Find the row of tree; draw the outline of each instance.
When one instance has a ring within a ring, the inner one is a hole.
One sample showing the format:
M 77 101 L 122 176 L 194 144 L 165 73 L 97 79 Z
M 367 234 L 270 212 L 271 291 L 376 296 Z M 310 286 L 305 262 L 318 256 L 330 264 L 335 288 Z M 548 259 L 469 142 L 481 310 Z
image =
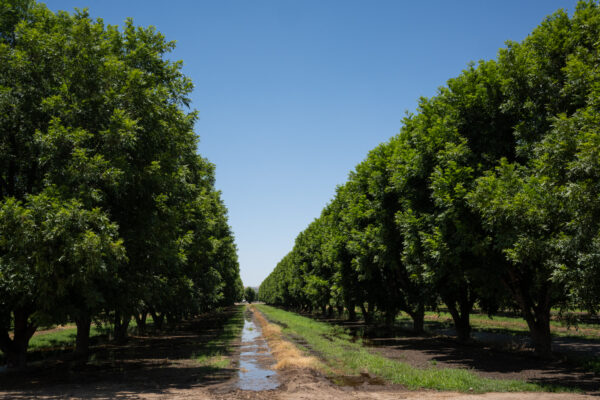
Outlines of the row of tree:
M 415 331 L 423 331 L 424 310 L 443 302 L 452 316 L 460 340 L 470 338 L 469 315 L 476 305 L 490 313 L 508 307 L 520 310 L 529 327 L 536 352 L 547 355 L 551 350 L 550 315 L 551 308 L 595 310 L 600 302 L 600 45 L 600 9 L 596 1 L 581 1 L 571 18 L 561 10 L 550 16 L 521 43 L 508 42 L 495 59 L 472 64 L 431 99 L 420 98 L 418 112 L 405 118 L 399 135 L 371 151 L 366 159 L 358 165 L 317 219 L 298 235 L 293 249 L 260 286 L 259 299 L 271 304 L 310 310 L 314 308 L 348 310 L 352 319 L 357 306 L 368 321 L 376 310 L 391 323 L 400 310 L 412 316 Z
M 148 313 L 159 328 L 165 318 L 171 322 L 241 300 L 243 292 L 235 246 L 220 193 L 214 189 L 214 166 L 196 153 L 198 139 L 193 130 L 197 113 L 186 112 L 193 83 L 181 73 L 181 62 L 171 62 L 164 56 L 175 47 L 153 28 L 137 28 L 129 19 L 122 30 L 91 19 L 86 11 L 54 13 L 32 0 L 0 0 L 0 347 L 10 366 L 24 366 L 29 339 L 39 326 L 75 320 L 77 327 L 76 352 L 87 355 L 91 322 L 98 319 L 113 322 L 115 338 L 123 339 L 133 315 L 143 330 Z

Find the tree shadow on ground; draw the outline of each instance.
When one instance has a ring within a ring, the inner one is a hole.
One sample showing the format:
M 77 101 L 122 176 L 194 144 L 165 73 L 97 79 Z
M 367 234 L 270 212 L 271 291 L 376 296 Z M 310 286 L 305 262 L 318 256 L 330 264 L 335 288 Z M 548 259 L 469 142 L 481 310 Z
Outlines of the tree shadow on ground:
M 92 347 L 92 353 L 88 362 L 82 365 L 69 360 L 70 353 L 62 352 L 56 357 L 33 363 L 25 370 L 0 373 L 0 388 L 12 399 L 26 399 L 42 396 L 49 399 L 69 397 L 102 398 L 129 398 L 135 395 L 147 393 L 161 394 L 171 389 L 186 389 L 194 387 L 202 387 L 222 382 L 233 376 L 237 369 L 231 366 L 223 368 L 202 364 L 195 360 L 203 357 L 222 356 L 230 356 L 236 352 L 238 344 L 232 342 L 237 334 L 237 327 L 243 326 L 243 317 L 240 307 L 227 310 L 221 314 L 211 314 L 182 324 L 172 331 L 151 336 L 133 336 L 125 344 L 101 343 Z M 81 391 L 85 391 L 83 395 L 77 395 Z
M 584 369 L 580 360 L 558 354 L 552 359 L 537 358 L 526 344 L 518 342 L 485 342 L 475 340 L 466 344 L 458 342 L 455 338 L 437 333 L 449 329 L 448 323 L 433 321 L 428 325 L 428 334 L 418 335 L 411 331 L 411 325 L 403 323 L 390 327 L 376 324 L 368 325 L 361 321 L 348 321 L 340 319 L 313 316 L 313 318 L 338 325 L 378 353 L 386 357 L 407 363 L 418 368 L 464 368 L 484 377 L 500 379 L 514 379 L 523 380 L 552 388 L 559 386 L 578 389 L 600 397 L 600 376 Z

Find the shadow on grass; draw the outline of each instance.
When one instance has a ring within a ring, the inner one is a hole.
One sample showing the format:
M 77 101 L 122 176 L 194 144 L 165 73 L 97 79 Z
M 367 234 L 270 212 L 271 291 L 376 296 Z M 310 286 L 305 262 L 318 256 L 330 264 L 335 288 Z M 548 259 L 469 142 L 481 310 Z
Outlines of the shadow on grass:
M 374 324 L 368 325 L 361 321 L 352 321 L 305 314 L 305 316 L 324 322 L 335 324 L 353 336 L 355 340 L 362 340 L 364 344 L 383 356 L 407 363 L 418 368 L 465 368 L 486 377 L 505 379 L 517 379 L 540 385 L 553 392 L 559 386 L 589 392 L 600 395 L 600 376 L 584 366 L 580 360 L 558 356 L 550 360 L 537 358 L 530 350 L 526 350 L 529 338 L 512 331 L 501 329 L 487 330 L 474 330 L 474 337 L 480 339 L 466 344 L 460 343 L 453 337 L 445 336 L 453 334 L 453 325 L 450 320 L 425 321 L 426 333 L 420 336 L 412 332 L 411 320 L 399 320 L 393 327 Z M 575 340 L 563 338 L 554 338 L 555 346 L 563 342 L 582 342 L 581 347 L 595 342 L 588 340 Z
M 126 344 L 119 345 L 108 342 L 97 343 L 92 347 L 89 361 L 82 366 L 70 361 L 63 350 L 56 352 L 41 361 L 35 362 L 26 370 L 0 373 L 0 398 L 8 392 L 8 397 L 18 399 L 30 398 L 42 395 L 46 398 L 82 397 L 87 398 L 126 398 L 145 393 L 161 394 L 170 389 L 183 389 L 206 386 L 221 382 L 231 377 L 236 370 L 230 365 L 226 366 L 205 364 L 199 361 L 216 355 L 230 357 L 236 349 L 233 343 L 243 326 L 242 307 L 233 307 L 218 313 L 205 315 L 200 318 L 183 323 L 176 329 L 159 335 L 131 337 Z

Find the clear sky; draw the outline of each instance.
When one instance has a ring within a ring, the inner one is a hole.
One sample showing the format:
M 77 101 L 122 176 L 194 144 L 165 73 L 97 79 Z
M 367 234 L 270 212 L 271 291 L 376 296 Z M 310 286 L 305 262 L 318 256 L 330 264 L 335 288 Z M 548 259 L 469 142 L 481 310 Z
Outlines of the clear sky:
M 216 164 L 216 183 L 229 210 L 229 220 L 237 242 L 242 280 L 246 286 L 258 286 L 293 245 L 294 238 L 316 217 L 334 194 L 335 186 L 344 182 L 349 171 L 364 158 L 369 150 L 398 133 L 405 111 L 414 111 L 419 97 L 435 95 L 438 87 L 461 72 L 470 60 L 493 59 L 506 40 L 520 41 L 548 15 L 561 7 L 571 14 L 577 2 L 573 0 L 434 1 L 330 0 L 47 0 L 46 5 L 54 11 L 88 7 L 93 18 L 102 17 L 106 23 L 121 25 L 126 17 L 132 17 L 136 25 L 152 25 L 178 45 L 171 58 L 184 60 L 184 73 L 191 78 L 195 86 L 192 106 L 201 114 L 195 130 L 201 136 L 198 152 Z

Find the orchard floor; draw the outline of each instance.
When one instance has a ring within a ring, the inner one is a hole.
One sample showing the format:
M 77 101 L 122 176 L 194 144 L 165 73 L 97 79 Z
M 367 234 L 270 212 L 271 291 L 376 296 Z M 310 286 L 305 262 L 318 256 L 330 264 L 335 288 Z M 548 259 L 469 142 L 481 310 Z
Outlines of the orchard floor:
M 0 390 L 0 398 L 13 399 L 63 399 L 68 398 L 99 399 L 204 399 L 225 400 L 258 399 L 273 400 L 277 399 L 288 400 L 340 400 L 347 399 L 382 400 L 405 399 L 504 400 L 512 399 L 541 400 L 593 399 L 593 396 L 565 393 L 496 393 L 476 394 L 429 391 L 408 391 L 397 385 L 367 385 L 356 387 L 344 387 L 336 386 L 323 376 L 307 370 L 290 370 L 282 372 L 278 376 L 283 385 L 274 390 L 253 392 L 240 390 L 235 387 L 235 373 L 227 378 L 223 376 L 215 377 L 206 377 L 206 382 L 191 382 L 183 376 L 185 369 L 178 375 L 167 374 L 154 381 L 158 376 L 149 377 L 146 381 L 104 377 L 94 382 L 76 383 L 60 383 L 44 386 L 38 386 L 34 389 L 24 389 Z
M 235 339 L 218 350 L 230 360 L 230 365 L 225 367 L 203 366 L 193 359 L 199 349 L 218 338 L 225 319 L 224 315 L 216 315 L 186 324 L 167 334 L 133 337 L 125 345 L 99 344 L 94 347 L 92 359 L 86 365 L 78 366 L 64 356 L 35 363 L 25 371 L 0 373 L 0 399 L 60 399 L 69 398 L 102 399 L 284 399 L 292 400 L 343 399 L 461 399 L 468 400 L 491 399 L 509 399 L 552 400 L 598 398 L 599 381 L 595 379 L 596 391 L 589 390 L 587 395 L 570 393 L 498 393 L 476 394 L 429 391 L 407 391 L 400 385 L 371 385 L 369 377 L 355 379 L 352 386 L 338 386 L 322 375 L 309 370 L 295 369 L 278 372 L 278 379 L 281 384 L 277 389 L 257 392 L 239 390 L 238 385 L 239 362 L 241 339 Z M 422 366 L 431 364 L 430 359 L 421 358 L 416 354 L 427 354 L 436 358 L 438 366 L 447 365 L 457 366 L 456 361 L 484 373 L 498 373 L 486 370 L 486 365 L 465 361 L 478 359 L 477 350 L 458 350 L 449 342 L 445 347 L 435 348 L 433 343 L 412 338 L 412 342 L 382 344 L 374 351 L 382 351 L 391 357 L 403 357 Z M 524 372 L 525 358 L 502 361 L 517 375 Z M 546 369 L 545 373 L 553 375 L 556 371 Z M 488 359 L 497 359 L 496 353 L 491 358 L 488 353 Z
M 552 359 L 544 359 L 534 356 L 532 347 L 528 346 L 517 336 L 474 332 L 475 341 L 465 344 L 459 343 L 453 336 L 434 332 L 420 336 L 402 328 L 392 329 L 367 327 L 361 322 L 352 322 L 336 319 L 317 318 L 318 320 L 339 325 L 361 338 L 374 351 L 386 357 L 407 363 L 416 368 L 466 368 L 483 377 L 499 379 L 516 379 L 547 385 L 557 385 L 575 388 L 585 393 L 600 397 L 600 375 L 581 367 L 587 357 L 599 357 L 600 341 L 571 338 L 553 338 L 554 342 L 560 341 L 561 347 L 554 345 L 554 355 Z

